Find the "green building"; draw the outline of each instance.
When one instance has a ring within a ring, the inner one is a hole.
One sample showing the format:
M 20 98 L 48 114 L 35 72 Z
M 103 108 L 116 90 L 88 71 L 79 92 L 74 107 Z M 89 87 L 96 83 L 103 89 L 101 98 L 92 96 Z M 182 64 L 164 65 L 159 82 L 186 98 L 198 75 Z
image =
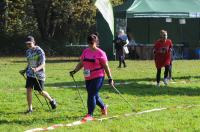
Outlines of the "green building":
M 200 0 L 128 0 L 123 4 L 119 6 L 115 7 L 114 6 L 115 29 L 115 33 L 121 28 L 125 30 L 129 35 L 133 37 L 136 43 L 144 45 L 152 45 L 159 36 L 159 30 L 163 29 L 167 30 L 169 38 L 173 40 L 174 45 L 183 44 L 186 46 L 193 47 L 197 48 L 200 47 Z M 113 58 L 113 53 L 114 53 L 112 41 L 113 37 L 111 33 L 107 24 L 99 12 L 97 15 L 97 31 L 99 32 L 101 41 L 101 48 L 105 50 L 109 57 L 109 58 Z

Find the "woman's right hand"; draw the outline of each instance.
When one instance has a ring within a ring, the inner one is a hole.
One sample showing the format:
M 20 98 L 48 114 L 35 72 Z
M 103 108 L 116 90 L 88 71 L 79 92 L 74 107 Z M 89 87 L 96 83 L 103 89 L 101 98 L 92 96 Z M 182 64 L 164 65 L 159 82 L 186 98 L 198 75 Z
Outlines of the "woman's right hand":
M 109 78 L 108 81 L 109 85 L 114 86 L 114 82 L 112 78 Z

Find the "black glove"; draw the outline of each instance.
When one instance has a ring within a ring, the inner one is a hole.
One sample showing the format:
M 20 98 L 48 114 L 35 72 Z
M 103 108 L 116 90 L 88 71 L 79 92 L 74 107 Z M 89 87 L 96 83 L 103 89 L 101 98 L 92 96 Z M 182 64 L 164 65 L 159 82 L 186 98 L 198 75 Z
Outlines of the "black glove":
M 108 81 L 109 85 L 110 83 L 110 86 L 113 80 L 112 78 L 109 78 Z
M 74 77 L 72 76 L 77 72 L 74 70 L 69 72 L 70 76 Z
M 21 70 L 18 72 L 22 75 L 24 75 L 26 71 L 27 70 Z

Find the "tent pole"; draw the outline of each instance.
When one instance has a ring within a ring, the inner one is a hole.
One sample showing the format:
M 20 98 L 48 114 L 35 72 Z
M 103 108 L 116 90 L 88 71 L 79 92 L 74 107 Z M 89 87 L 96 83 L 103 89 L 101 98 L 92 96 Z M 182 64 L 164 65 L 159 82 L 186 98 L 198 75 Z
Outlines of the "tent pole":
M 199 31 L 199 45 L 200 43 L 200 29 Z M 200 17 L 199 19 L 199 30 L 200 28 Z
M 181 36 L 181 43 L 183 43 L 183 36 L 182 32 L 183 34 L 182 24 L 180 24 L 180 28 Z
M 148 44 L 150 44 L 150 18 L 148 18 Z

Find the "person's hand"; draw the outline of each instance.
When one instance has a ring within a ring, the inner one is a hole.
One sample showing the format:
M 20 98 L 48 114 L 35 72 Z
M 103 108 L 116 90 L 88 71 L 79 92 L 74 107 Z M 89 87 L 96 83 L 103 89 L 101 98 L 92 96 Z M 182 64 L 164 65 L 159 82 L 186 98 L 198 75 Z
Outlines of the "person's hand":
M 109 85 L 114 86 L 114 82 L 112 78 L 109 78 L 108 81 Z
M 38 69 L 36 68 L 32 68 L 31 66 L 31 70 L 32 69 L 34 73 L 38 71 Z
M 22 75 L 24 75 L 26 71 L 27 70 L 21 70 L 18 72 Z
M 153 50 L 153 54 L 155 55 L 156 54 L 156 50 L 154 48 Z
M 74 70 L 72 71 L 69 72 L 69 73 L 72 78 L 73 76 L 76 72 L 75 70 Z

